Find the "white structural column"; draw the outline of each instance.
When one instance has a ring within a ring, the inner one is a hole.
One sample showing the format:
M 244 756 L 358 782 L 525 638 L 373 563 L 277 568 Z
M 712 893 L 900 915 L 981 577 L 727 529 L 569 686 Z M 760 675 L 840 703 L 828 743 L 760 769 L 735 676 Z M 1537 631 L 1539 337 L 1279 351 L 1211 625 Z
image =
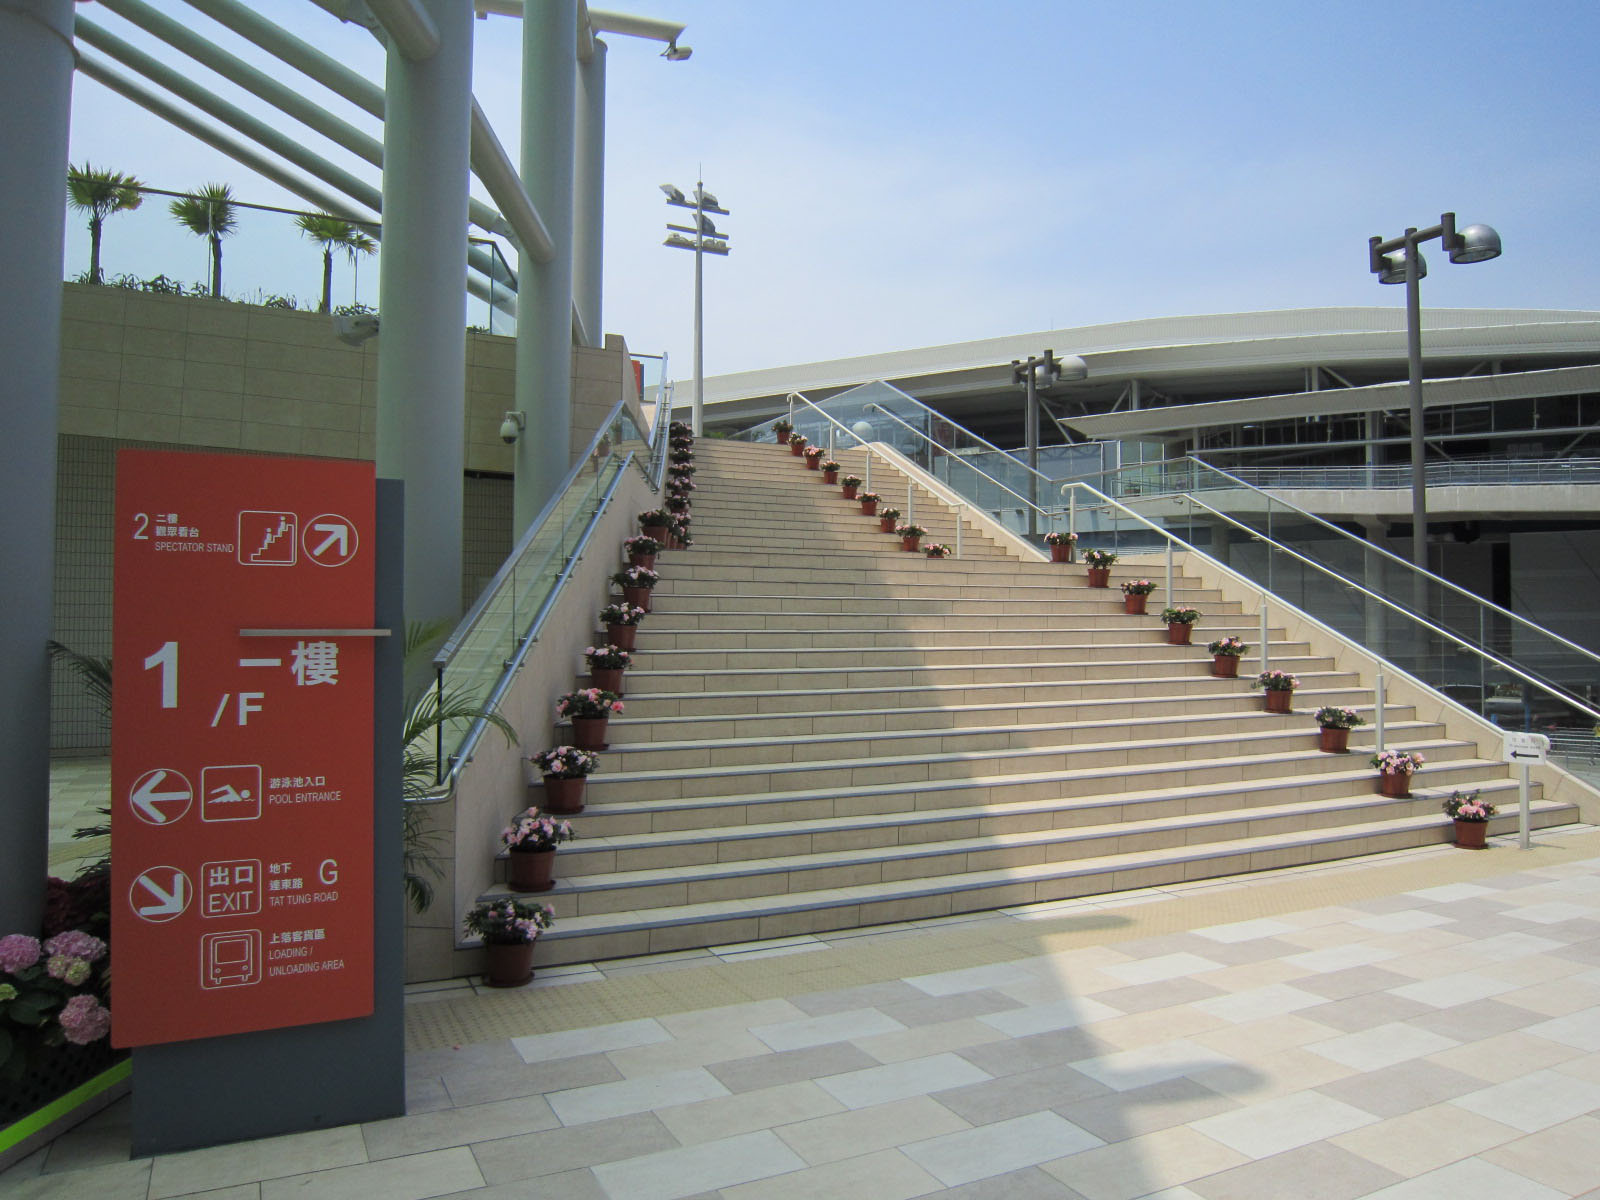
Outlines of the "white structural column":
M 593 54 L 579 64 L 575 151 L 573 272 L 574 276 L 574 300 L 590 346 L 603 346 L 602 301 L 605 153 L 606 44 L 592 38 Z
M 515 446 L 514 537 L 520 537 L 554 492 L 568 468 L 571 423 L 574 169 L 577 63 L 578 0 L 545 0 L 526 9 L 523 22 L 521 177 L 535 207 L 543 217 L 553 245 L 553 255 L 542 263 L 526 252 L 520 254 L 515 392 L 517 409 L 526 415 L 526 429 Z
M 0 932 L 35 931 L 42 913 L 48 853 L 50 675 L 46 644 L 51 634 L 57 416 L 64 222 L 72 70 L 72 0 L 0 0 L 0 113 L 0 159 L 5 181 L 0 188 L 0 228 L 7 232 L 0 259 L 0 407 L 7 419 L 0 465 L 0 513 L 4 514 L 6 564 L 0 589 L 0 756 L 6 764 L 7 780 L 0 801 Z
M 408 620 L 455 620 L 461 612 L 461 595 L 465 396 L 466 250 L 473 16 L 470 0 L 420 0 L 441 35 L 438 51 L 424 61 L 407 60 L 395 47 L 388 52 L 383 187 L 385 250 L 381 263 L 377 447 L 377 474 L 405 481 L 405 612 Z

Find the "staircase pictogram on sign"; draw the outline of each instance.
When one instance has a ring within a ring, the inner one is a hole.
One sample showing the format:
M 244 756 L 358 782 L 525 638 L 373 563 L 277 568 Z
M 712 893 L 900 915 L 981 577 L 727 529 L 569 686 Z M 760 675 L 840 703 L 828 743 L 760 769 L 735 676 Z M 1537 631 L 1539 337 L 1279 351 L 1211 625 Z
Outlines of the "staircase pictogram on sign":
M 293 566 L 297 560 L 298 544 L 298 519 L 293 512 L 249 510 L 241 510 L 238 514 L 236 550 L 239 563 L 252 566 Z

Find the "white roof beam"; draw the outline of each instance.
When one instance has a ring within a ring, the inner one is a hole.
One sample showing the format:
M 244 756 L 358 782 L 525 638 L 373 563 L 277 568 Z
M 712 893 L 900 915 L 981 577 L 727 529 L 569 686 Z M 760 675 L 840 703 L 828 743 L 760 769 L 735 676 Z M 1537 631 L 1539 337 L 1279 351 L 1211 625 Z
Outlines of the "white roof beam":
M 381 239 L 381 220 L 374 214 L 286 169 L 282 164 L 123 75 L 80 47 L 77 52 L 77 66 L 84 74 L 125 97 L 178 128 L 294 194 L 320 210 L 371 228 L 373 235 Z M 494 260 L 487 252 L 469 246 L 467 290 L 506 312 L 515 313 L 514 296 L 503 282 L 493 284 Z
M 440 48 L 440 37 L 437 27 L 430 16 L 413 0 L 364 0 L 373 16 L 383 27 L 394 45 L 407 58 L 413 61 L 424 61 L 434 56 Z
M 378 118 L 384 117 L 383 89 L 234 0 L 186 0 L 192 6 Z M 512 238 L 539 261 L 549 261 L 555 248 L 542 221 L 513 171 L 508 179 L 504 168 L 510 164 L 501 150 L 498 163 L 489 158 L 479 162 L 479 149 L 500 145 L 479 108 L 473 104 L 473 169 L 502 210 L 518 215 L 503 217 L 478 201 L 469 200 L 471 220 L 482 228 Z
M 379 189 L 322 158 L 271 126 L 211 93 L 191 79 L 98 26 L 80 14 L 75 18 L 75 36 L 202 111 L 374 211 L 381 209 L 381 193 Z

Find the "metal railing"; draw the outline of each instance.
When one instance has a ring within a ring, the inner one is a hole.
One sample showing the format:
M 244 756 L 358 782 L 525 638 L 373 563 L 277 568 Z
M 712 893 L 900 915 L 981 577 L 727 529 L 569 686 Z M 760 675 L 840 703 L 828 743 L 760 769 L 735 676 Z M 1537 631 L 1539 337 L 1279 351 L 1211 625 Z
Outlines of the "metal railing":
M 1600 460 L 1588 459 L 1560 460 L 1516 460 L 1500 458 L 1487 458 L 1428 463 L 1425 473 L 1428 488 L 1452 486 L 1573 485 L 1600 486 Z M 1362 489 L 1410 489 L 1412 469 L 1407 465 L 1345 466 L 1265 467 L 1234 468 L 1229 475 L 1260 488 L 1357 490 Z
M 1221 564 L 1252 589 L 1289 603 L 1318 624 L 1449 697 L 1464 708 L 1509 728 L 1590 727 L 1600 715 L 1600 656 L 1476 595 L 1236 477 L 1194 458 L 1141 463 L 1095 474 L 1109 484 L 1103 492 L 1081 479 L 1052 484 L 1049 504 L 1032 504 L 1027 467 L 1011 458 L 1012 468 L 993 473 L 982 468 L 1008 456 L 980 440 L 983 457 L 958 452 L 965 440 L 949 421 L 936 430 L 931 410 L 885 384 L 872 384 L 833 397 L 813 413 L 796 410 L 791 422 L 809 437 L 826 437 L 827 425 L 882 439 L 972 504 L 1025 538 L 1030 510 L 1041 528 L 1064 528 L 1078 534 L 1080 551 L 1094 546 L 1134 558 L 1159 554 L 1169 538 Z M 1175 605 L 1174 580 L 1169 577 L 1167 594 Z
M 520 539 L 500 569 L 433 658 L 436 696 L 467 696 L 494 712 L 562 594 L 630 464 L 658 491 L 665 457 L 670 406 L 658 404 L 651 431 L 642 430 L 628 411 L 625 400 L 620 398 L 547 504 Z M 482 717 L 439 727 L 434 800 L 445 797 L 490 723 Z

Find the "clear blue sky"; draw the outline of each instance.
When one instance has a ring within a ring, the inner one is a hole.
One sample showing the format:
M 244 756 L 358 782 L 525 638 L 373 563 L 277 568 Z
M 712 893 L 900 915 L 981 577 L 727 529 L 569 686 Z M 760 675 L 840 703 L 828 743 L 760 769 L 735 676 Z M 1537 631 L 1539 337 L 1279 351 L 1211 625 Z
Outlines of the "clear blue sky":
M 692 187 L 698 171 L 728 209 L 733 255 L 707 261 L 706 369 L 709 374 L 1147 316 L 1339 304 L 1400 306 L 1400 289 L 1380 287 L 1366 270 L 1366 238 L 1435 223 L 1446 208 L 1499 229 L 1507 251 L 1497 262 L 1458 268 L 1434 251 L 1422 299 L 1431 306 L 1600 308 L 1600 244 L 1592 231 L 1600 181 L 1600 4 L 1560 0 L 1521 5 L 1431 0 L 1218 3 L 964 0 L 608 0 L 607 7 L 686 22 L 693 59 L 672 65 L 649 43 L 609 34 L 606 325 L 639 352 L 671 351 L 676 376 L 689 373 L 693 256 L 660 246 L 669 210 L 656 184 Z M 177 189 L 223 180 L 244 200 L 304 205 L 81 76 L 76 83 L 72 159 L 133 172 L 149 184 Z M 285 233 L 245 227 L 227 248 L 228 289 L 286 291 L 314 301 L 321 271 L 314 250 Z M 107 269 L 203 278 L 203 247 L 173 230 L 162 206 L 148 205 L 107 228 Z M 493 16 L 476 24 L 476 96 L 515 155 L 519 23 Z M 300 0 L 262 0 L 258 8 L 367 75 L 381 79 L 382 55 L 370 36 Z M 151 2 L 255 62 L 262 56 L 178 0 Z M 153 43 L 97 4 L 79 12 L 145 46 Z M 376 124 L 308 82 L 307 93 L 372 133 Z M 378 173 L 307 133 L 303 140 L 376 183 Z M 73 220 L 68 269 L 81 269 L 86 240 Z M 243 107 L 260 107 L 226 83 L 215 85 Z M 350 298 L 349 271 L 341 266 L 337 298 Z M 361 293 L 375 296 L 376 270 L 365 270 Z

